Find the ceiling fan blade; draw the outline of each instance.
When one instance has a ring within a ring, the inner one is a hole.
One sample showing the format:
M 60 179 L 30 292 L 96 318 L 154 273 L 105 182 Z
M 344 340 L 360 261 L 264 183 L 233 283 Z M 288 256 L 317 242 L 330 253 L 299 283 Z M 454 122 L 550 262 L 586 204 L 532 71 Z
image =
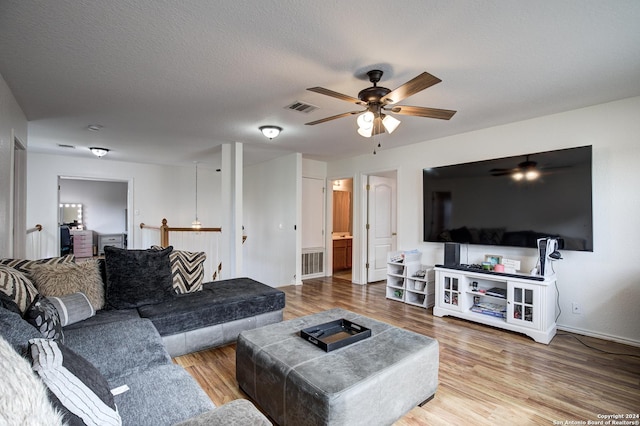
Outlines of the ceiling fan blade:
M 367 105 L 360 100 L 351 96 L 347 95 L 327 89 L 320 87 L 314 87 L 306 89 L 313 92 L 314 92 L 332 97 L 349 102 L 361 105 Z
M 409 106 L 396 106 L 387 109 L 394 113 L 398 114 L 416 116 L 430 118 L 434 118 L 439 119 L 448 120 L 458 111 L 451 110 L 439 109 L 423 107 Z
M 440 82 L 440 79 L 424 71 L 423 73 L 402 85 L 381 98 L 381 102 L 384 104 L 394 104 L 410 96 L 419 92 Z
M 352 115 L 360 114 L 361 113 L 365 111 L 352 111 L 328 117 L 318 120 L 306 123 L 304 124 L 309 125 L 314 125 L 319 124 L 336 119 Z

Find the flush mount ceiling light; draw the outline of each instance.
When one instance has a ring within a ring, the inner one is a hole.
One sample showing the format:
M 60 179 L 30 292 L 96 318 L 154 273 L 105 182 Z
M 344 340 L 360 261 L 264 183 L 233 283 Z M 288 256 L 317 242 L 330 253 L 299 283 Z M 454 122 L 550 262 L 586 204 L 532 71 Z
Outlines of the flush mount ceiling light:
M 263 126 L 259 127 L 259 129 L 266 138 L 272 139 L 278 136 L 283 129 L 282 128 L 277 126 L 267 125 L 268 126 Z
M 89 147 L 90 151 L 95 155 L 100 158 L 106 155 L 110 150 L 106 148 L 96 147 Z

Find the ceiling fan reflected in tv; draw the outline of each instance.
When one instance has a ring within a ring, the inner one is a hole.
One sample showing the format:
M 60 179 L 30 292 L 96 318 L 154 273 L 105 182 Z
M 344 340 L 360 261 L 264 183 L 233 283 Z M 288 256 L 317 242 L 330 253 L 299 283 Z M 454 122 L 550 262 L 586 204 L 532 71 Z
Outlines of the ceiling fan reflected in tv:
M 424 241 L 537 248 L 537 239 L 549 237 L 558 238 L 562 250 L 593 251 L 592 176 L 592 146 L 525 154 L 517 156 L 424 169 L 423 174 Z

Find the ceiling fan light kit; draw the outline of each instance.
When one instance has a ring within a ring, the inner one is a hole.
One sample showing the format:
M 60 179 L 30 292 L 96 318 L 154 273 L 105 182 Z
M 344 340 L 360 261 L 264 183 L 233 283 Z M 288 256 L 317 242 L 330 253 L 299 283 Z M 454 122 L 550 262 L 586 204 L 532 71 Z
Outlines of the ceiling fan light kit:
M 358 114 L 357 122 L 358 126 L 358 134 L 367 138 L 384 132 L 391 133 L 398 127 L 400 121 L 388 113 L 449 120 L 457 111 L 422 107 L 408 106 L 401 106 L 388 107 L 442 81 L 431 74 L 424 72 L 396 89 L 392 90 L 377 85 L 384 72 L 380 70 L 372 70 L 366 73 L 373 86 L 361 90 L 356 98 L 320 87 L 312 87 L 307 90 L 366 107 L 366 111 L 353 111 L 306 123 L 306 125 L 313 125 L 352 115 Z
M 281 127 L 277 126 L 269 125 L 265 125 L 267 126 L 263 126 L 259 127 L 259 129 L 265 137 L 269 138 L 270 140 L 278 136 L 283 129 Z

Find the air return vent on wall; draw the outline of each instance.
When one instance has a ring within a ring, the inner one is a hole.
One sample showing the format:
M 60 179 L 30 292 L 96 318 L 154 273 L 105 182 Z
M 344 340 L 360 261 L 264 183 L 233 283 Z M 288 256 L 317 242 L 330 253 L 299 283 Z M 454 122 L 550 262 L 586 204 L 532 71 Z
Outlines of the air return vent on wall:
M 296 111 L 304 113 L 309 113 L 319 108 L 318 107 L 310 104 L 309 104 L 298 101 L 295 101 L 295 102 L 291 104 L 286 106 L 285 109 L 295 110 Z
M 315 275 L 320 276 L 324 276 L 324 252 L 322 248 L 316 249 L 309 249 L 303 250 L 302 257 L 302 276 L 307 277 Z

